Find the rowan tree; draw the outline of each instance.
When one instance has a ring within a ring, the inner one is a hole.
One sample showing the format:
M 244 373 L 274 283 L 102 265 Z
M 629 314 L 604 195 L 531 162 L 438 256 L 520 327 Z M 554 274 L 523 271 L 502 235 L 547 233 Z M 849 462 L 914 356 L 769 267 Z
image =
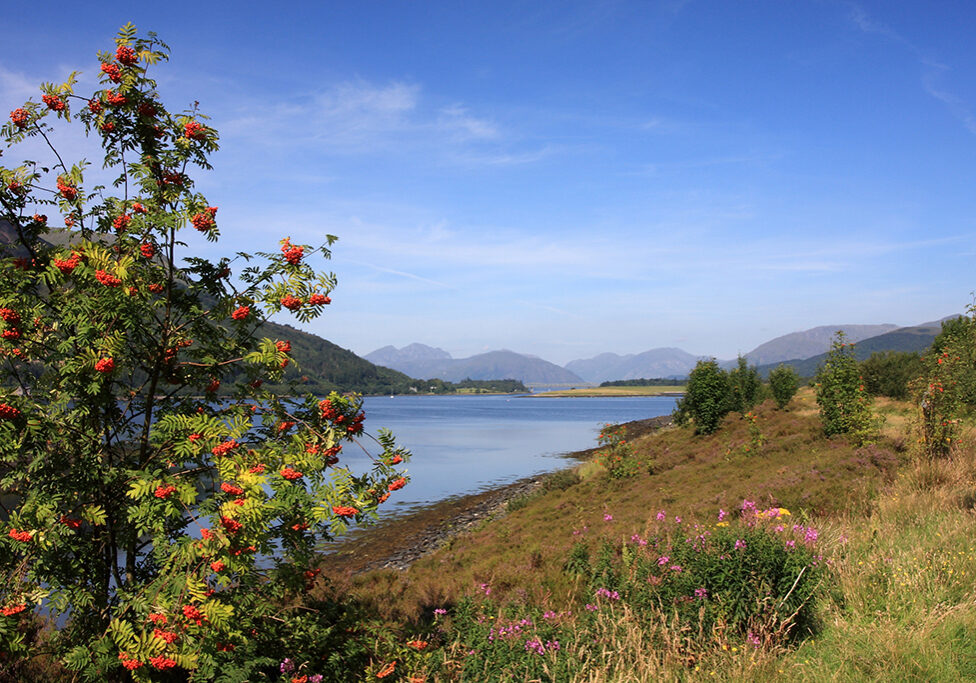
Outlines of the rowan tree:
M 44 156 L 0 170 L 0 377 L 0 487 L 3 530 L 0 547 L 0 668 L 47 653 L 85 680 L 163 680 L 266 676 L 278 666 L 252 644 L 290 619 L 315 573 L 320 545 L 374 515 L 379 505 L 407 481 L 397 466 L 408 457 L 386 432 L 368 443 L 373 465 L 365 474 L 344 467 L 342 448 L 364 436 L 360 398 L 271 395 L 260 387 L 263 380 L 278 380 L 291 359 L 288 342 L 258 337 L 264 317 L 286 310 L 301 322 L 313 319 L 329 304 L 335 276 L 317 270 L 335 238 L 326 235 L 321 246 L 293 243 L 286 237 L 266 252 L 238 253 L 213 261 L 189 251 L 183 239 L 189 229 L 216 243 L 220 235 L 218 211 L 194 186 L 192 171 L 210 168 L 208 156 L 218 148 L 218 133 L 196 106 L 175 114 L 164 106 L 151 75 L 169 51 L 153 33 L 142 36 L 129 24 L 118 33 L 113 50 L 98 54 L 100 86 L 92 95 L 78 95 L 74 73 L 63 83 L 41 85 L 41 98 L 14 109 L 0 132 L 8 145 L 3 160 L 27 140 Z M 57 152 L 67 137 L 84 133 L 101 141 L 105 172 L 66 159 Z M 40 647 L 32 641 L 28 626 L 35 614 L 47 615 L 57 627 Z M 325 629 L 330 616 L 301 614 Z M 91 179 L 109 173 L 104 187 Z

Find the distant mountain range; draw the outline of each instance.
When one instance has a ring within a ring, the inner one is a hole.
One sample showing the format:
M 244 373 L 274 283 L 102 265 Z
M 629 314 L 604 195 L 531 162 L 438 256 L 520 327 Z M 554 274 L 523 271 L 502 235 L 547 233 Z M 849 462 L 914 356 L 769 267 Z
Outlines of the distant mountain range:
M 854 355 L 859 360 L 865 360 L 874 353 L 883 351 L 922 352 L 929 348 L 941 329 L 941 320 L 912 327 L 897 328 L 889 332 L 859 341 L 854 348 Z M 813 377 L 826 357 L 827 351 L 804 359 L 791 359 L 782 363 L 793 367 L 800 377 Z M 780 362 L 761 365 L 757 368 L 764 377 Z
M 650 378 L 676 378 L 686 376 L 698 361 L 698 357 L 677 348 L 666 347 L 649 350 L 641 353 L 621 356 L 613 353 L 604 353 L 589 359 L 574 360 L 566 364 L 566 368 L 574 372 L 588 382 L 595 383 L 612 380 Z
M 462 359 L 454 359 L 441 349 L 415 343 L 398 350 L 391 346 L 384 347 L 363 356 L 367 361 L 400 371 L 412 377 L 426 379 L 436 378 L 452 382 L 459 382 L 465 379 L 481 380 L 500 379 L 514 379 L 533 384 L 585 384 L 584 380 L 569 370 L 539 358 L 504 350 L 488 352 Z
M 370 362 L 421 379 L 437 378 L 453 382 L 469 379 L 517 379 L 529 385 L 556 384 L 560 385 L 595 384 L 605 381 L 647 378 L 682 378 L 687 376 L 701 357 L 670 347 L 653 349 L 636 354 L 603 353 L 591 358 L 574 360 L 561 367 L 537 357 L 508 351 L 495 351 L 457 360 L 442 349 L 415 343 L 399 349 L 389 345 L 363 356 Z M 813 376 L 829 350 L 836 332 L 843 331 L 849 341 L 858 343 L 855 348 L 857 357 L 862 360 L 877 351 L 923 351 L 928 348 L 941 329 L 941 320 L 910 327 L 899 327 L 893 324 L 863 325 L 848 324 L 821 326 L 780 336 L 761 344 L 744 356 L 764 374 L 780 363 L 792 365 L 803 378 Z M 720 361 L 724 367 L 734 366 L 735 360 Z
M 809 358 L 825 352 L 829 349 L 836 332 L 842 329 L 850 342 L 857 342 L 896 330 L 899 326 L 891 324 L 882 324 L 878 325 L 844 325 L 815 327 L 805 331 L 791 333 L 776 338 L 760 345 L 745 355 L 749 362 L 759 366 L 778 363 L 789 360 Z

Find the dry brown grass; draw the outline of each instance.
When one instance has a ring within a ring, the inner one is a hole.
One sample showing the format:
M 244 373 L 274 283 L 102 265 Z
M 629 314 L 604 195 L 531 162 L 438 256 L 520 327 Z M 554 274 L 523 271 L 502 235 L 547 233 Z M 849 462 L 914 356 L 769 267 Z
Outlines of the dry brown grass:
M 390 616 L 413 619 L 431 608 L 432 596 L 448 605 L 480 583 L 491 583 L 495 597 L 525 600 L 546 597 L 557 606 L 573 588 L 562 567 L 576 534 L 618 532 L 621 540 L 646 529 L 648 522 L 659 510 L 691 520 L 710 520 L 719 508 L 736 509 L 746 497 L 763 506 L 784 506 L 798 515 L 828 517 L 869 510 L 873 498 L 891 477 L 903 457 L 900 446 L 883 436 L 876 445 L 857 449 L 841 438 L 824 439 L 815 409 L 811 415 L 812 391 L 806 390 L 789 410 L 778 411 L 770 400 L 758 408 L 758 424 L 768 440 L 760 455 L 745 455 L 742 448 L 749 443 L 747 424 L 736 414 L 730 415 L 715 435 L 696 438 L 688 428 L 669 428 L 637 438 L 632 444 L 642 463 L 640 473 L 633 478 L 613 480 L 602 474 L 591 475 L 573 487 L 539 496 L 520 509 L 454 541 L 450 546 L 422 559 L 405 572 L 359 575 L 349 588 L 369 600 L 382 594 L 382 606 Z

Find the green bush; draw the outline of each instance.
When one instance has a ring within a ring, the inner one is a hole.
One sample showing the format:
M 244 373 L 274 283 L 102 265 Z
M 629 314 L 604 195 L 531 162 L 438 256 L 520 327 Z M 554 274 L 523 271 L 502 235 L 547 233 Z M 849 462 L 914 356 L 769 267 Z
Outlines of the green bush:
M 923 374 L 912 383 L 913 397 L 919 409 L 919 414 L 915 422 L 915 430 L 924 455 L 929 458 L 948 457 L 956 446 L 961 413 L 972 408 L 974 361 L 976 337 L 976 320 L 971 317 L 961 317 L 943 324 L 943 331 L 933 344 L 932 351 L 922 359 Z
M 593 460 L 605 468 L 610 478 L 615 479 L 629 478 L 637 474 L 640 464 L 631 446 L 625 439 L 625 426 L 607 423 L 600 433 L 598 439 L 600 450 Z
M 565 490 L 577 484 L 581 481 L 579 475 L 574 468 L 565 468 L 567 469 L 558 470 L 549 474 L 543 479 L 542 486 L 545 491 Z
M 716 431 L 723 417 L 733 409 L 731 398 L 731 382 L 728 374 L 719 367 L 715 359 L 699 361 L 690 373 L 685 395 L 679 402 L 675 414 L 675 419 L 679 424 L 684 423 L 689 419 L 693 421 L 696 434 L 710 434 Z
M 924 369 L 920 354 L 913 352 L 884 351 L 874 353 L 860 364 L 860 370 L 866 392 L 873 396 L 885 396 L 904 401 L 909 395 L 909 386 L 912 381 L 922 375 Z
M 947 320 L 942 323 L 942 330 L 933 342 L 929 356 L 935 357 L 949 350 L 957 364 L 953 372 L 954 391 L 960 405 L 971 409 L 976 408 L 976 316 L 976 306 L 971 306 L 968 315 Z
M 737 360 L 737 366 L 729 372 L 729 382 L 731 390 L 730 399 L 731 410 L 736 412 L 745 413 L 762 400 L 763 386 L 756 366 L 749 366 L 746 359 L 740 355 Z
M 793 367 L 785 364 L 781 364 L 769 373 L 769 383 L 770 391 L 779 409 L 784 409 L 789 403 L 798 390 L 799 384 L 799 377 Z
M 816 398 L 825 435 L 849 434 L 863 444 L 880 429 L 880 420 L 873 415 L 854 354 L 854 344 L 846 343 L 844 332 L 838 332 L 832 347 L 815 378 Z

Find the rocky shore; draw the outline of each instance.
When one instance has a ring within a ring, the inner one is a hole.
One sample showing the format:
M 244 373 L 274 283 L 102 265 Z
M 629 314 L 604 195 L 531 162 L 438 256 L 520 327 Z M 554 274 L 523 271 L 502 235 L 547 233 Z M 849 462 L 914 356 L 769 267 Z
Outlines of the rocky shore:
M 541 475 L 520 480 L 491 490 L 438 502 L 420 509 L 357 531 L 322 559 L 322 567 L 331 573 L 343 573 L 354 574 L 379 569 L 403 570 L 422 557 L 449 543 L 453 538 L 489 520 L 505 514 L 509 501 L 531 493 L 543 485 L 544 478 L 550 475 Z M 626 423 L 627 439 L 633 439 L 671 424 L 672 417 L 668 415 Z M 568 458 L 585 459 L 591 456 L 596 448 L 566 454 Z

